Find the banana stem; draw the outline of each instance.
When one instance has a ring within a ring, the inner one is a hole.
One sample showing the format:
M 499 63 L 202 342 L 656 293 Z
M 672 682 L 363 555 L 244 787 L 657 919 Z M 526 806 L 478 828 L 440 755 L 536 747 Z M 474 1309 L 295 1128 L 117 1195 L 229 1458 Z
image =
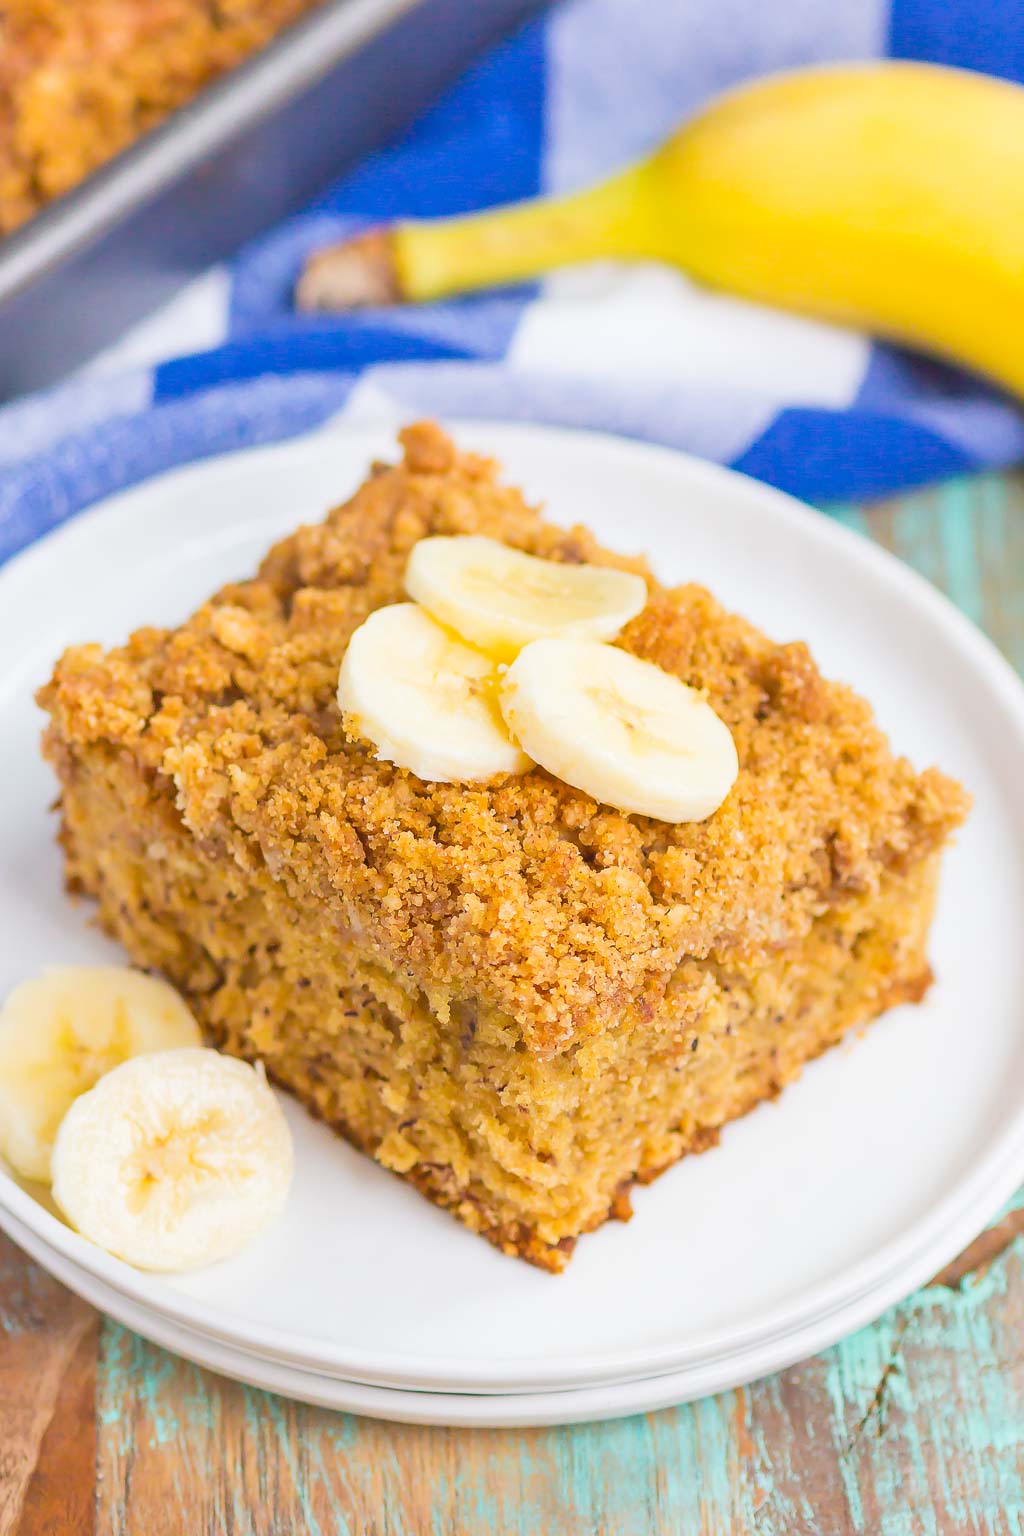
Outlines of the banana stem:
M 391 230 L 391 248 L 401 297 L 418 301 L 526 280 L 559 266 L 597 258 L 658 256 L 657 233 L 659 226 L 651 163 L 646 161 L 576 194 L 528 201 L 449 219 L 399 224 Z

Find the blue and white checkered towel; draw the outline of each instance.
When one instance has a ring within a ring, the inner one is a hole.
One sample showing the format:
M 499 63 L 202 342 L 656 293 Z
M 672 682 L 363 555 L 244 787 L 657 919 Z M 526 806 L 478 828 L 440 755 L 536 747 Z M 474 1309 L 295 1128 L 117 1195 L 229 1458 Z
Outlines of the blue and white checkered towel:
M 368 161 L 307 212 L 240 254 L 231 271 L 213 273 L 98 370 L 0 411 L 0 559 L 99 497 L 184 460 L 306 431 L 336 414 L 355 420 L 423 414 L 531 419 L 611 430 L 689 449 L 818 501 L 880 494 L 949 473 L 1024 458 L 1024 419 L 1017 407 L 976 380 L 852 333 L 704 291 L 664 267 L 591 266 L 512 293 L 339 317 L 299 317 L 290 306 L 290 292 L 304 253 L 318 243 L 392 216 L 444 214 L 580 184 L 649 149 L 689 113 L 725 88 L 757 74 L 812 62 L 894 55 L 959 64 L 1024 80 L 1024 14 L 1018 0 L 828 0 L 567 0 L 481 62 L 398 144 Z M 157 360 L 127 368 L 131 355 Z

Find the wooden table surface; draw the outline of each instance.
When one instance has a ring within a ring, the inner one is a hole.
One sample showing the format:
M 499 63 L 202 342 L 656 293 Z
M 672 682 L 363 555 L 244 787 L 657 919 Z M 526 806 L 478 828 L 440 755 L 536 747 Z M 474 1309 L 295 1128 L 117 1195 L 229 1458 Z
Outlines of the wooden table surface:
M 1024 1532 L 1024 1198 L 932 1284 L 838 1347 L 775 1377 L 680 1408 L 600 1425 L 531 1431 L 469 1431 L 394 1426 L 302 1406 L 218 1378 L 164 1352 L 94 1313 L 0 1237 L 0 1536 L 299 1536 L 598 1536 L 942 1536 Z M 1018 665 L 1024 668 L 1024 476 L 983 476 L 871 507 L 834 509 L 836 516 L 891 548 L 948 593 Z

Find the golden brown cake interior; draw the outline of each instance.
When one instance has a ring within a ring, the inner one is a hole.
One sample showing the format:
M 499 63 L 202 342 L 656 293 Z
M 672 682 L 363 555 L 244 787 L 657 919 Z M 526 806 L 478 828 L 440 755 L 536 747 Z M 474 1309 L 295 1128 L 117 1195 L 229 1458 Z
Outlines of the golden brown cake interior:
M 668 591 L 649 578 L 650 602 L 618 642 L 704 689 L 736 739 L 742 772 L 724 806 L 705 823 L 676 826 L 610 810 L 538 770 L 483 786 L 432 785 L 381 762 L 343 734 L 333 691 L 348 635 L 375 606 L 402 598 L 401 573 L 414 540 L 432 533 L 484 532 L 547 558 L 644 566 L 603 552 L 584 529 L 557 530 L 501 484 L 492 464 L 457 452 L 435 427 L 406 431 L 404 463 L 376 469 L 353 500 L 272 550 L 255 581 L 226 588 L 177 631 L 142 630 L 120 651 L 81 646 L 65 654 L 40 698 L 52 716 L 45 747 L 60 776 L 68 881 L 98 898 L 102 920 L 139 963 L 160 968 L 186 993 L 215 1042 L 257 1059 L 337 1129 L 505 1249 L 558 1270 L 579 1234 L 628 1211 L 628 1187 L 714 1140 L 721 1125 L 779 1090 L 813 1056 L 893 1003 L 922 996 L 929 982 L 926 943 L 942 845 L 967 808 L 957 784 L 893 757 L 861 699 L 820 677 L 803 645 L 776 645 L 694 586 Z

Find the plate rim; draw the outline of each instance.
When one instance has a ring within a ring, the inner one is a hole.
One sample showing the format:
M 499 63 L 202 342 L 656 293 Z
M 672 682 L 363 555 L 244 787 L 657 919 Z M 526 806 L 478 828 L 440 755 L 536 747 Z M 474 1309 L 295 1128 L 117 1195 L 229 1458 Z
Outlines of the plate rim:
M 776 1338 L 752 1345 L 744 1352 L 651 1376 L 587 1384 L 574 1389 L 531 1390 L 518 1393 L 463 1393 L 362 1383 L 260 1355 L 239 1345 L 204 1335 L 116 1292 L 115 1310 L 107 1308 L 104 1299 L 113 1288 L 67 1259 L 54 1268 L 48 1262 L 52 1252 L 35 1233 L 25 1246 L 20 1223 L 9 1237 L 22 1244 L 33 1259 L 91 1305 L 160 1347 L 231 1379 L 317 1405 L 385 1420 L 457 1428 L 526 1428 L 601 1421 L 682 1405 L 713 1393 L 739 1389 L 826 1351 L 907 1299 L 943 1268 L 948 1251 L 960 1252 L 973 1229 L 974 1216 L 967 1211 L 931 1246 L 920 1250 L 907 1272 L 889 1278 L 826 1318 L 810 1320 Z M 1008 1164 L 1000 1174 L 1006 1202 L 1017 1188 L 1016 1167 Z M 261 1368 L 264 1379 L 257 1380 L 243 1368 L 248 1361 Z M 510 1411 L 495 1413 L 495 1403 L 513 1404 Z
M 644 463 L 653 461 L 695 490 L 705 486 L 758 502 L 763 512 L 825 549 L 859 565 L 869 578 L 929 615 L 976 668 L 1024 738 L 1024 684 L 996 647 L 957 607 L 922 576 L 881 547 L 789 495 L 735 471 L 670 448 L 608 433 L 519 422 L 453 420 L 444 424 L 465 443 L 477 440 L 499 454 L 539 438 L 555 445 L 566 440 Z M 798 1319 L 830 1313 L 898 1268 L 901 1255 L 925 1241 L 925 1235 L 943 1227 L 951 1207 L 981 1201 L 993 1169 L 1009 1159 L 1024 1177 L 1024 1101 L 952 1190 L 899 1235 L 839 1274 L 803 1292 L 803 1301 L 781 1304 L 758 1324 L 722 1329 L 689 1348 L 649 1347 L 591 1355 L 570 1367 L 547 1359 L 500 1358 L 470 1372 L 458 1356 L 414 1356 L 417 1381 L 451 1391 L 486 1379 L 492 1386 L 536 1390 L 556 1381 L 560 1387 L 663 1373 L 793 1327 Z M 52 557 L 53 545 L 88 538 L 91 521 L 157 483 L 177 483 L 232 467 L 240 459 L 281 459 L 323 439 L 342 436 L 372 454 L 383 437 L 393 441 L 395 417 L 379 422 L 332 420 L 301 436 L 200 459 L 145 478 L 99 501 L 43 535 L 0 568 L 0 586 L 31 581 L 36 564 Z M 273 1357 L 304 1366 L 318 1359 L 368 1384 L 403 1385 L 409 1381 L 409 1358 L 333 1345 L 325 1350 L 308 1336 L 262 1325 L 224 1326 L 224 1309 L 197 1301 L 167 1286 L 165 1313 L 193 1330 L 247 1345 L 256 1337 Z M 100 1250 L 64 1226 L 0 1169 L 0 1204 L 17 1217 L 55 1249 L 94 1274 L 120 1294 L 145 1306 L 152 1305 L 143 1283 L 153 1280 Z M 994 1212 L 978 1217 L 977 1231 Z

